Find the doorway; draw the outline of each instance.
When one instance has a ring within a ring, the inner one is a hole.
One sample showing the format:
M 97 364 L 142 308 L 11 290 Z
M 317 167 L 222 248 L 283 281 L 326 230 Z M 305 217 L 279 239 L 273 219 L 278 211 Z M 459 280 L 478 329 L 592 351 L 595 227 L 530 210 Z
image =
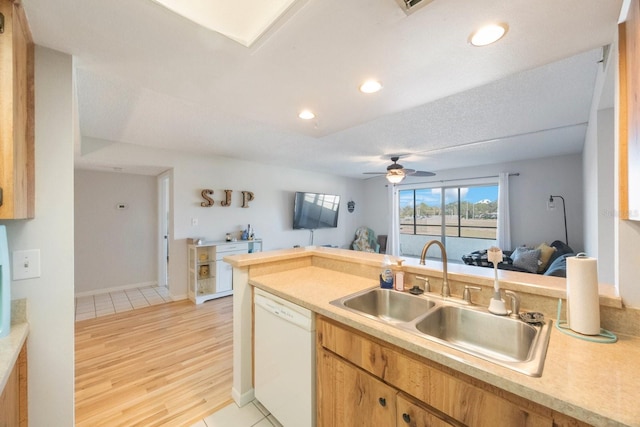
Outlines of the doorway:
M 159 223 L 158 262 L 158 286 L 168 288 L 169 282 L 169 252 L 170 222 L 170 198 L 171 176 L 170 170 L 158 175 L 158 207 Z

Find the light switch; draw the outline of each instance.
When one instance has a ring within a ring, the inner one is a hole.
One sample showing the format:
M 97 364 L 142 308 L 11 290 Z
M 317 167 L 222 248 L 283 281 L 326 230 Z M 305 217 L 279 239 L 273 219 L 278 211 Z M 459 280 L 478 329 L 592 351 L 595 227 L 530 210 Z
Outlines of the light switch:
M 31 250 L 13 251 L 13 258 L 12 269 L 13 271 L 13 280 L 21 280 L 40 277 L 40 250 L 38 249 Z

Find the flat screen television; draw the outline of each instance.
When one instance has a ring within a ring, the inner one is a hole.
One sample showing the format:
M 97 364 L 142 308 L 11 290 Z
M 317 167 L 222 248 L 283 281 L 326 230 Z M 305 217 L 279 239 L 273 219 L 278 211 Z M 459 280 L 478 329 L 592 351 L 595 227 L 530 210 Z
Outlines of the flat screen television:
M 310 229 L 312 230 L 324 228 L 337 228 L 340 199 L 340 195 L 335 195 L 305 192 L 296 192 L 294 204 L 293 229 Z

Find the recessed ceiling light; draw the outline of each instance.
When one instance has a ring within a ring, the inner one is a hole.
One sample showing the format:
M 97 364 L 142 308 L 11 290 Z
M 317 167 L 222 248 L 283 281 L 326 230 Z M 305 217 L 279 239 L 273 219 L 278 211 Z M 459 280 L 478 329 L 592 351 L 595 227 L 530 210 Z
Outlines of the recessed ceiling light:
M 381 90 L 382 86 L 380 82 L 375 80 L 368 80 L 363 83 L 359 88 L 360 91 L 367 94 L 372 93 L 379 92 L 377 91 Z
M 506 34 L 508 26 L 505 24 L 492 24 L 483 27 L 474 32 L 470 37 L 469 40 L 470 43 L 475 46 L 485 46 L 493 43 L 499 40 Z
M 315 118 L 315 114 L 312 111 L 308 110 L 302 110 L 298 115 L 298 116 L 300 119 L 309 120 Z

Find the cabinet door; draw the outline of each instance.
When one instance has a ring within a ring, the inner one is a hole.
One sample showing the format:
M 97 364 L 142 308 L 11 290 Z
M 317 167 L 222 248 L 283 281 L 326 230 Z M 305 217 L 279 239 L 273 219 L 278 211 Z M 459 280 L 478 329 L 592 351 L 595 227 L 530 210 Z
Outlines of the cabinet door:
M 317 361 L 317 423 L 319 427 L 334 427 L 348 426 L 353 427 L 360 426 L 364 427 L 377 426 L 394 426 L 396 421 L 396 391 L 374 377 L 346 362 L 331 353 L 324 350 L 319 350 Z
M 398 393 L 397 402 L 397 421 L 396 425 L 399 427 L 407 426 L 408 427 L 455 427 L 459 424 L 453 424 L 449 421 L 445 421 L 444 416 L 437 416 L 432 412 L 428 410 L 422 405 L 419 404 L 408 397 Z
M 228 291 L 232 290 L 232 281 L 233 267 L 226 262 L 222 260 L 218 260 L 217 262 L 216 292 L 221 292 Z
M 17 363 L 11 372 L 5 387 L 5 388 L 0 395 L 0 426 L 19 426 L 19 398 L 18 374 Z
M 4 32 L 0 34 L 0 205 L 0 219 L 34 218 L 34 203 L 35 199 L 34 148 L 34 109 L 33 82 L 33 45 L 24 11 L 18 1 L 0 0 L 0 11 L 4 18 Z

